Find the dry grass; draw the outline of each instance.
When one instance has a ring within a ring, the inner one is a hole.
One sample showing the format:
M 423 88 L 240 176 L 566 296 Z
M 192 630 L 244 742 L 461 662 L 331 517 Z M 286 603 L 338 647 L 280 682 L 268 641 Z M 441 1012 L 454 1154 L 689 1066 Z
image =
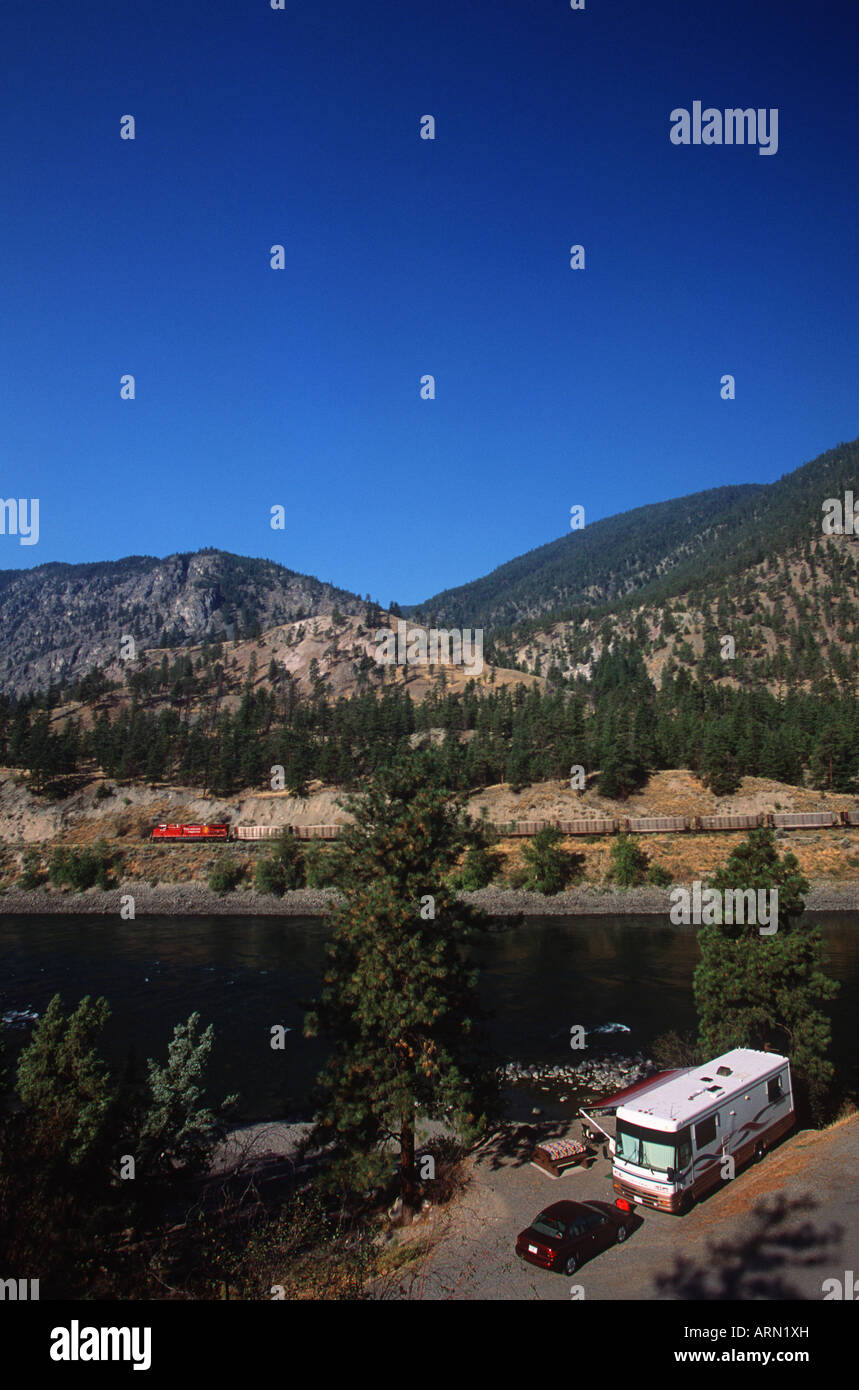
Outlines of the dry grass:
M 314 782 L 304 800 L 285 793 L 249 790 L 230 798 L 212 798 L 186 787 L 116 787 L 113 796 L 95 802 L 96 779 L 60 803 L 33 796 L 13 770 L 0 770 L 0 842 L 6 841 L 5 858 L 0 865 L 8 876 L 21 861 L 21 846 L 39 843 L 47 853 L 55 845 L 90 846 L 102 836 L 125 856 L 125 876 L 146 881 L 181 882 L 206 881 L 217 851 L 210 847 L 146 843 L 152 826 L 162 821 L 230 821 L 236 824 L 328 824 L 345 822 L 340 790 Z M 754 813 L 781 810 L 844 809 L 856 803 L 851 795 L 826 793 L 759 778 L 745 778 L 734 796 L 717 798 L 688 770 L 668 770 L 653 775 L 643 789 L 624 803 L 599 796 L 595 789 L 573 793 L 567 781 L 537 783 L 516 793 L 505 783 L 473 794 L 467 805 L 475 819 L 485 806 L 492 821 L 572 819 L 587 814 L 611 816 L 659 814 Z M 859 826 L 780 833 L 779 844 L 794 851 L 804 872 L 810 879 L 849 882 L 859 881 Z M 664 833 L 640 837 L 654 860 L 681 882 L 706 876 L 723 864 L 731 849 L 745 838 L 744 831 L 705 834 Z M 570 836 L 564 846 L 584 856 L 586 881 L 593 884 L 606 881 L 612 837 L 590 841 Z M 499 844 L 505 871 L 520 864 L 523 841 L 512 838 Z M 253 868 L 259 847 L 233 844 L 232 853 Z

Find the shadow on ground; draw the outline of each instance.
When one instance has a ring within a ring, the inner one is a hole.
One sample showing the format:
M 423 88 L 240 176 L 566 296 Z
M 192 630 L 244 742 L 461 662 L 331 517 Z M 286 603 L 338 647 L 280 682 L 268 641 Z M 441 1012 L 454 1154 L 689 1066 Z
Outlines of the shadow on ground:
M 679 1255 L 670 1271 L 655 1275 L 653 1282 L 654 1294 L 661 1298 L 689 1300 L 802 1300 L 807 1298 L 790 1279 L 793 1271 L 832 1263 L 844 1229 L 834 1223 L 825 1228 L 818 1228 L 809 1216 L 819 1205 L 811 1196 L 792 1198 L 779 1196 L 761 1201 L 752 1208 L 748 1226 L 743 1235 L 731 1240 L 709 1241 L 706 1256 L 698 1262 Z M 795 1224 L 804 1213 L 807 1219 Z
M 495 1134 L 476 1150 L 475 1165 L 487 1164 L 493 1172 L 505 1166 L 522 1167 L 530 1163 L 535 1146 L 552 1139 L 568 1138 L 569 1123 L 566 1119 L 554 1122 L 537 1125 L 523 1124 L 503 1129 Z

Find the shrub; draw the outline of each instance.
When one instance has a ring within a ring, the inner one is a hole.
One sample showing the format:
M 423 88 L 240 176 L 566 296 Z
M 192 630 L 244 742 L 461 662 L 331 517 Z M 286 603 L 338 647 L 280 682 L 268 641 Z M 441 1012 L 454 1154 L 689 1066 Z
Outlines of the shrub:
M 650 1051 L 654 1062 L 659 1069 L 669 1069 L 693 1066 L 704 1060 L 693 1034 L 680 1034 L 673 1030 L 659 1036 L 653 1041 Z
M 487 845 L 478 844 L 468 847 L 462 866 L 450 877 L 451 886 L 462 891 L 476 891 L 489 885 L 498 875 L 501 865 L 501 856 Z
M 524 886 L 529 891 L 552 895 L 562 891 L 573 877 L 580 871 L 585 857 L 580 854 L 573 854 L 560 848 L 563 837 L 562 832 L 553 826 L 547 826 L 537 832 L 529 844 L 523 846 L 522 855 L 526 868 L 527 874 Z
M 36 889 L 44 883 L 46 875 L 42 867 L 41 854 L 39 850 L 34 847 L 30 847 L 25 852 L 23 857 L 22 870 L 19 880 L 19 887 L 28 891 Z
M 101 782 L 96 789 L 94 796 L 94 804 L 96 805 L 114 795 L 115 789 L 105 782 Z
M 202 1173 L 208 1168 L 216 1141 L 220 1134 L 219 1114 L 234 1105 L 238 1097 L 233 1095 L 224 1100 L 217 1114 L 205 1104 L 203 1083 L 214 1038 L 213 1024 L 198 1034 L 199 1016 L 195 1011 L 185 1023 L 176 1025 L 168 1050 L 168 1062 L 164 1067 L 152 1059 L 147 1062 L 146 1107 L 139 1126 L 138 1145 L 145 1171 L 165 1177 Z
M 319 842 L 311 841 L 304 852 L 305 878 L 307 887 L 315 888 L 338 887 L 339 859 L 336 849 L 326 846 Z
M 68 886 L 78 891 L 84 891 L 96 885 L 103 890 L 109 888 L 113 880 L 114 870 L 121 865 L 122 857 L 109 850 L 104 838 L 98 840 L 93 848 L 73 849 L 59 848 L 54 851 L 49 864 L 48 873 L 51 882 L 58 887 Z
M 255 887 L 261 892 L 280 896 L 286 891 L 301 888 L 305 881 L 305 867 L 301 844 L 290 831 L 286 830 L 282 834 L 271 853 L 260 859 L 257 864 L 255 874 Z
M 648 871 L 648 881 L 655 886 L 660 887 L 669 887 L 673 882 L 673 876 L 663 866 L 656 864 L 652 864 Z
M 528 871 L 523 864 L 514 862 L 508 866 L 505 876 L 506 882 L 510 887 L 517 890 L 524 887 L 529 875 Z
M 420 1172 L 427 1171 L 421 1160 L 425 1155 L 433 1160 L 434 1177 L 421 1178 L 422 1192 L 436 1205 L 442 1205 L 449 1201 L 464 1187 L 466 1182 L 465 1167 L 466 1151 L 461 1142 L 452 1135 L 440 1133 L 421 1146 L 421 1158 L 418 1162 Z
M 640 846 L 637 840 L 627 834 L 621 834 L 611 845 L 611 866 L 607 876 L 623 889 L 642 884 L 646 878 L 649 866 L 649 856 Z
M 228 853 L 221 852 L 217 857 L 208 877 L 208 885 L 210 889 L 218 894 L 223 895 L 234 890 L 245 875 L 246 866 Z

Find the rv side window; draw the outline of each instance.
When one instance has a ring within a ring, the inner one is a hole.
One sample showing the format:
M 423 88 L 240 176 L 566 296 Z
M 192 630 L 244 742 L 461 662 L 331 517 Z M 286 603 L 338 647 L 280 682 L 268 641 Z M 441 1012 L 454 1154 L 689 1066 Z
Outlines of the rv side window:
M 767 1094 L 769 1102 L 774 1102 L 781 1098 L 783 1093 L 781 1076 L 777 1076 L 769 1080 L 767 1084 Z
M 715 1140 L 716 1136 L 716 1116 L 712 1115 L 694 1126 L 696 1147 L 699 1151 Z

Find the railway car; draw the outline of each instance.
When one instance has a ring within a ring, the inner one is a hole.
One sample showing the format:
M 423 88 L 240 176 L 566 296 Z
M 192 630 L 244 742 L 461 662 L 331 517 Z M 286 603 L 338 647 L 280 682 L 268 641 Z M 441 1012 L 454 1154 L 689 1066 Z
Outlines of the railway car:
M 859 808 L 850 808 L 841 813 L 843 824 L 853 826 L 859 825 Z
M 242 841 L 255 841 L 279 838 L 284 831 L 290 831 L 294 828 L 287 826 L 270 826 L 240 825 L 233 828 L 233 838 Z
M 839 817 L 835 812 L 823 811 L 824 812 L 800 813 L 774 813 L 772 817 L 773 823 L 776 828 L 788 828 L 799 829 L 804 828 L 827 827 L 839 824 Z
M 617 828 L 617 821 L 612 818 L 581 818 L 568 821 L 558 821 L 554 823 L 563 834 L 573 836 L 578 835 L 613 834 Z
M 626 819 L 626 828 L 632 833 L 651 833 L 685 831 L 690 830 L 690 823 L 688 818 L 684 816 L 646 816 L 644 817 L 631 817 Z
M 764 816 L 760 814 L 737 814 L 735 815 L 706 815 L 695 818 L 698 828 L 704 831 L 713 830 L 733 830 L 757 828 L 764 824 Z
M 519 821 L 509 823 L 506 833 L 511 836 L 520 837 L 532 837 L 551 822 L 539 821 Z
M 292 826 L 293 833 L 298 839 L 307 840 L 313 839 L 332 840 L 337 839 L 343 829 L 340 825 Z
M 182 823 L 164 823 L 154 827 L 151 833 L 152 840 L 171 841 L 194 841 L 227 840 L 229 836 L 229 827 L 226 823 L 214 824 Z

